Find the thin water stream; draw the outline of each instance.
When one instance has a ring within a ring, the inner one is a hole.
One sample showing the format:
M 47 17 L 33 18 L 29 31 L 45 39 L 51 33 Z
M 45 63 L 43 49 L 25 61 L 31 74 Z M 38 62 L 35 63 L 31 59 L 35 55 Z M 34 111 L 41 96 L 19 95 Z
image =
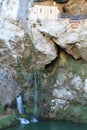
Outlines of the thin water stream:
M 17 107 L 19 114 L 23 114 L 24 111 L 23 110 L 22 100 L 22 96 L 20 94 L 17 98 Z M 30 121 L 24 118 L 19 117 L 18 119 L 20 120 L 20 124 L 29 124 L 30 122 Z
M 37 81 L 37 74 L 34 74 L 34 87 L 35 85 L 34 89 L 35 88 L 34 92 L 35 90 L 34 95 L 34 115 L 36 118 L 38 109 L 37 106 L 38 94 Z

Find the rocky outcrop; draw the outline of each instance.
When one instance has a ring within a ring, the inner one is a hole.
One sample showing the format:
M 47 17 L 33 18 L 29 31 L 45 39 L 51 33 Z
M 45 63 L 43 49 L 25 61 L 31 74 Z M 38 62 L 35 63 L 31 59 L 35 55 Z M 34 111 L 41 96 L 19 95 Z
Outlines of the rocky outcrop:
M 76 15 L 83 14 L 87 14 L 87 8 L 86 10 L 87 4 L 87 0 L 76 0 L 78 1 L 73 0 L 69 0 L 67 4 L 63 6 L 63 9 L 64 13 L 72 14 Z
M 81 122 L 86 122 L 87 118 L 85 115 L 86 108 L 87 92 L 87 63 L 86 65 L 87 59 L 87 29 L 86 8 L 87 4 L 86 0 L 83 1 L 79 0 L 78 1 L 70 0 L 65 4 L 58 4 L 59 9 L 60 13 L 57 20 L 42 20 L 37 17 L 32 11 L 32 5 L 34 1 L 22 0 L 0 0 L 0 89 L 1 87 L 0 94 L 0 106 L 4 106 L 7 104 L 12 104 L 13 100 L 21 93 L 24 93 L 25 96 L 24 101 L 28 103 L 34 101 L 30 97 L 30 91 L 34 91 L 34 82 L 33 84 L 34 79 L 33 76 L 30 76 L 30 73 L 38 72 L 40 77 L 39 82 L 40 80 L 39 87 L 42 83 L 42 88 L 39 89 L 41 96 L 38 102 L 38 106 L 40 111 L 40 116 L 53 119 L 71 120 Z M 42 72 L 44 67 L 45 73 Z M 78 16 L 82 16 L 79 19 Z M 30 84 L 31 79 L 33 80 Z M 67 13 L 69 14 L 67 17 Z M 61 11 L 63 14 L 62 16 Z M 66 17 L 63 16 L 66 15 Z
M 0 91 L 1 89 L 0 94 L 0 106 L 11 105 L 13 100 L 20 94 L 21 90 L 20 88 L 14 80 L 15 78 L 15 71 L 11 68 L 7 66 L 1 65 L 0 66 Z
M 11 114 L 6 115 L 8 114 L 2 115 L 0 115 L 0 130 L 2 129 L 6 129 L 12 126 L 12 127 L 18 125 L 19 123 L 18 118 L 17 120 L 17 115 L 16 114 L 11 112 Z
M 87 70 L 87 64 L 81 61 L 82 60 L 75 61 L 72 57 L 65 55 L 67 54 L 63 51 L 61 51 L 59 57 L 55 62 L 53 66 L 52 63 L 50 66 L 46 68 L 48 72 L 53 71 L 51 74 L 52 75 L 47 76 L 47 74 L 44 75 L 43 80 L 43 88 L 42 86 L 43 94 L 42 92 L 39 108 L 40 106 L 40 116 L 44 118 L 48 118 L 57 120 L 70 120 L 76 122 L 83 122 L 87 123 L 87 117 L 85 114 L 86 111 L 87 113 L 87 108 L 86 110 L 87 104 L 86 102 L 87 98 L 87 73 L 86 68 Z
M 40 36 L 38 42 L 35 44 L 36 48 L 39 43 L 41 46 L 42 42 L 41 39 L 45 39 L 47 40 L 51 38 L 51 40 L 49 40 L 53 42 L 62 48 L 68 53 L 74 57 L 76 59 L 82 58 L 83 60 L 87 61 L 86 58 L 86 29 L 87 26 L 86 23 L 87 20 L 86 19 L 78 20 L 71 20 L 68 18 L 60 18 L 56 21 L 51 21 L 47 20 L 45 21 L 41 21 L 41 22 L 40 26 L 36 20 L 35 24 L 36 22 L 36 26 L 33 28 L 32 29 L 33 33 L 32 34 L 33 38 L 33 42 L 36 42 L 34 41 L 35 35 L 37 39 L 38 37 L 34 34 L 36 29 L 37 29 L 37 34 L 39 31 L 39 35 L 37 36 Z M 82 44 L 83 42 L 84 44 L 84 45 Z M 55 55 L 54 59 L 56 57 Z M 46 45 L 48 45 L 47 43 Z M 83 45 L 84 47 L 82 47 Z M 84 52 L 83 49 L 84 48 Z M 40 47 L 39 48 L 40 50 Z
M 31 1 L 27 7 L 26 4 L 28 5 L 28 0 L 27 0 L 24 6 L 22 6 L 23 1 L 16 1 L 11 2 L 6 1 L 2 2 L 1 14 L 0 19 L 1 22 L 0 26 L 0 49 L 1 47 L 0 52 L 1 53 L 0 58 L 1 63 L 6 63 L 11 64 L 17 63 L 17 59 L 21 59 L 25 56 L 22 54 L 25 54 L 26 50 L 25 42 L 26 34 L 27 33 L 30 38 L 32 42 L 35 53 L 33 54 L 37 54 L 38 52 L 42 55 L 42 59 L 41 57 L 36 58 L 35 62 L 31 62 L 31 66 L 34 66 L 34 63 L 36 63 L 35 66 L 43 66 L 50 63 L 58 56 L 58 49 L 56 49 L 55 45 L 57 45 L 61 47 L 62 48 L 76 59 L 82 58 L 83 59 L 87 62 L 86 55 L 86 19 L 76 20 L 72 20 L 65 18 L 60 18 L 56 21 L 51 21 L 47 20 L 41 21 L 43 20 L 38 20 L 38 16 L 37 18 L 33 13 L 29 14 L 28 11 L 31 7 L 30 6 L 33 1 Z M 7 61 L 8 57 L 12 57 L 10 59 L 10 62 Z M 86 13 L 83 10 L 84 14 Z M 83 49 L 84 47 L 84 52 L 83 53 Z M 15 6 L 16 8 L 13 7 Z M 83 45 L 84 42 L 84 46 Z

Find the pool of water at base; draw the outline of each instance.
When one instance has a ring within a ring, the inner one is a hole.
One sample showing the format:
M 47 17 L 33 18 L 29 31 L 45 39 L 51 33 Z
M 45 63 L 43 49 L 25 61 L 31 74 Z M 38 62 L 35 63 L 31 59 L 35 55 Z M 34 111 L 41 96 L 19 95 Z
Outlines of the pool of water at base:
M 4 130 L 87 130 L 87 124 L 74 123 L 70 122 L 58 121 L 40 121 L 37 123 L 33 123 L 26 125 L 21 125 L 6 129 Z

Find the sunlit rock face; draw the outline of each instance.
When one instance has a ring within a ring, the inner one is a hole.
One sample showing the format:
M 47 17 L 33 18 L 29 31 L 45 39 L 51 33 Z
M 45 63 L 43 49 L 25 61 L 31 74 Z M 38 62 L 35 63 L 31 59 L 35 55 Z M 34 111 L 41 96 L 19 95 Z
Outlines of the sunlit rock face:
M 19 7 L 19 1 L 17 0 L 18 1 L 13 0 L 12 2 L 7 0 L 3 1 L 1 1 L 2 7 L 1 6 L 0 19 L 0 43 L 1 43 L 0 45 L 2 49 L 4 50 L 4 49 L 8 50 L 8 52 L 15 60 L 16 62 L 17 56 L 21 56 L 21 52 L 22 53 L 24 49 L 23 46 L 24 32 L 22 26 L 17 20 L 18 11 Z M 5 46 L 5 48 L 3 49 L 3 46 Z M 2 42 L 3 40 L 3 44 Z
M 11 105 L 12 101 L 20 94 L 21 90 L 20 88 L 14 80 L 16 75 L 16 71 L 9 66 L 17 63 L 17 58 L 18 56 L 21 57 L 21 55 L 23 52 L 24 48 L 22 43 L 23 43 L 24 36 L 24 32 L 21 24 L 19 22 L 18 24 L 17 18 L 19 6 L 19 1 L 11 0 L 13 1 L 4 0 L 6 1 L 0 0 L 0 89 L 1 87 L 0 96 L 0 106 L 2 106 L 7 105 L 5 104 Z
M 83 14 L 87 14 L 87 7 L 86 9 L 87 5 L 87 1 L 85 0 L 76 0 L 78 1 L 74 0 L 69 0 L 63 7 L 64 13 L 67 13 L 75 15 Z
M 58 18 L 58 20 L 51 20 L 51 22 L 48 18 L 48 20 L 42 20 L 42 19 L 38 21 L 38 16 L 37 16 L 32 13 L 31 12 L 29 17 L 30 21 L 29 28 L 31 28 L 32 33 L 30 33 L 30 37 L 32 34 L 33 40 L 33 42 L 35 46 L 36 49 L 38 44 L 39 46 L 39 43 L 41 47 L 42 46 L 41 42 L 44 41 L 40 39 L 42 39 L 46 40 L 51 38 L 51 42 L 53 42 L 64 49 L 65 51 L 71 55 L 76 59 L 82 58 L 83 60 L 87 61 L 86 58 L 86 46 L 87 46 L 85 41 L 86 39 L 86 28 L 87 26 L 86 21 L 87 23 L 86 17 L 86 13 L 84 9 L 82 9 L 83 8 L 85 8 L 84 5 L 86 6 L 86 1 L 81 2 L 80 0 L 77 0 L 79 1 L 72 3 L 76 6 L 82 4 L 82 8 L 81 9 L 80 11 L 74 9 L 71 3 L 74 1 L 69 1 L 68 3 L 63 6 L 63 11 L 64 11 L 64 7 L 65 8 L 70 4 L 70 9 L 72 13 L 68 12 L 66 12 L 62 12 L 66 14 L 66 17 L 62 16 L 61 11 L 60 12 L 61 18 Z M 82 44 L 82 40 L 84 43 L 84 51 L 83 53 Z M 38 38 L 38 42 L 36 43 L 35 44 L 36 39 L 37 38 Z M 55 58 L 54 59 L 56 58 L 56 54 L 53 54 Z M 36 33 L 35 33 L 36 31 L 38 35 L 36 36 Z M 36 37 L 35 39 L 35 35 Z M 75 11 L 77 12 L 74 12 Z M 43 45 L 44 47 L 44 44 Z M 39 48 L 40 50 L 40 47 Z
M 86 45 L 87 47 L 85 40 L 86 42 L 86 36 L 85 34 L 87 33 L 86 30 L 87 25 L 86 24 L 86 19 L 84 20 L 78 21 L 74 20 L 74 21 L 69 19 L 65 19 L 61 18 L 61 20 L 59 17 L 58 21 L 48 21 L 50 20 L 43 21 L 42 20 L 41 25 L 39 25 L 37 24 L 34 30 L 36 29 L 38 30 L 37 33 L 39 30 L 39 34 L 38 36 L 42 35 L 41 36 L 43 37 L 39 37 L 40 38 L 47 39 L 45 38 L 50 39 L 51 36 L 52 42 L 54 41 L 54 43 L 58 45 L 64 49 L 65 49 L 66 52 L 70 54 L 76 59 L 82 58 L 83 60 L 87 61 L 86 58 Z M 38 45 L 39 44 L 42 45 L 39 42 L 40 42 L 42 42 L 40 39 L 35 46 Z M 34 35 L 33 39 L 36 35 L 33 34 L 36 32 L 34 31 L 32 35 Z M 83 48 L 82 46 L 84 46 L 84 51 L 83 52 Z M 83 40 L 84 44 L 84 45 L 82 43 Z M 44 35 L 44 37 L 42 36 Z M 39 38 L 37 37 L 35 37 L 37 38 Z
M 15 78 L 15 72 L 12 68 L 5 65 L 0 65 L 0 106 L 11 105 L 13 100 L 20 94 L 21 90 L 20 88 L 14 80 Z
M 2 6 L 1 9 L 0 22 L 1 20 L 0 29 L 0 40 L 2 45 L 0 45 L 4 52 L 5 49 L 6 49 L 7 52 L 4 53 L 8 54 L 7 53 L 11 56 L 15 63 L 17 60 L 17 58 L 23 58 L 23 54 L 26 50 L 25 49 L 24 41 L 26 36 L 26 33 L 30 34 L 32 30 L 32 32 L 31 36 L 35 31 L 34 38 L 34 39 L 31 38 L 32 43 L 34 43 L 34 47 L 36 50 L 37 51 L 41 52 L 45 57 L 42 65 L 44 65 L 52 61 L 57 56 L 55 46 L 53 42 L 51 41 L 50 43 L 43 38 L 43 40 L 42 41 L 42 36 L 37 30 L 37 29 L 31 30 L 30 26 L 29 25 L 29 21 L 27 19 L 29 14 L 28 14 L 24 12 L 28 12 L 28 5 L 29 3 L 31 5 L 33 1 L 28 2 L 28 0 L 27 1 L 27 2 L 19 1 L 20 0 L 15 1 L 11 1 L 5 0 L 6 1 L 1 1 Z M 3 56 L 4 57 L 6 61 L 7 60 L 3 53 L 3 55 L 1 61 L 1 62 L 5 62 L 3 60 Z M 42 62 L 40 60 L 39 58 L 38 64 Z M 38 34 L 38 35 L 36 34 L 37 32 Z M 40 42 L 40 43 L 38 42 L 39 40 Z M 5 46 L 5 48 L 4 47 L 2 46 Z M 1 52 L 2 54 L 2 49 Z M 53 51 L 53 55 L 52 53 Z
M 11 64 L 11 61 L 15 63 L 16 63 L 18 58 L 23 58 L 26 51 L 25 49 L 26 47 L 24 41 L 25 43 L 26 33 L 27 33 L 31 40 L 36 53 L 33 54 L 35 54 L 39 52 L 44 58 L 41 59 L 41 57 L 37 58 L 36 61 L 35 61 L 38 66 L 43 66 L 46 64 L 48 64 L 56 58 L 58 54 L 58 49 L 56 49 L 55 45 L 57 45 L 61 47 L 66 51 L 69 53 L 76 59 L 82 58 L 83 59 L 86 61 L 86 35 L 86 20 L 78 20 L 80 21 L 63 19 L 62 18 L 57 20 L 58 21 L 40 20 L 38 22 L 38 17 L 37 17 L 33 14 L 28 12 L 28 11 L 32 5 L 32 3 L 35 1 L 29 1 L 27 0 L 23 5 L 23 1 L 18 0 L 16 1 L 10 1 L 6 0 L 4 1 L 0 1 L 1 3 L 0 10 L 1 15 L 0 16 L 1 25 L 0 23 L 0 45 L 2 49 L 0 52 L 2 53 L 0 61 L 6 63 L 8 58 L 4 55 L 9 55 L 11 60 L 7 63 Z M 67 12 L 67 7 L 69 3 L 70 5 L 71 6 L 72 6 L 70 3 L 72 1 L 67 2 L 62 8 L 66 10 L 65 13 L 68 13 L 70 13 L 70 11 L 68 12 Z M 78 5 L 82 4 L 83 5 L 82 7 L 83 12 L 85 15 L 86 11 L 85 13 L 84 11 L 86 5 L 86 1 L 82 2 L 81 4 L 80 0 Z M 83 47 L 81 47 L 83 42 L 85 43 L 84 48 L 84 55 L 83 52 Z M 70 8 L 70 9 L 72 13 L 76 9 Z M 77 2 L 74 2 L 75 5 L 77 5 Z M 79 13 L 78 9 L 76 12 Z M 32 62 L 31 65 L 33 64 L 34 62 Z M 73 13 L 76 14 L 75 12 Z

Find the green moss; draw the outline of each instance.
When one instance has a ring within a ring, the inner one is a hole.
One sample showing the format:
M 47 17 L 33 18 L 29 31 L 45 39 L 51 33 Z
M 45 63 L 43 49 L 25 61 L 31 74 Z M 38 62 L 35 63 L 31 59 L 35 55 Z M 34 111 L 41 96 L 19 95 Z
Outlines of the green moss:
M 17 72 L 21 74 L 20 70 L 21 71 L 25 71 L 27 73 L 41 72 L 45 71 L 44 70 L 44 67 L 38 67 L 38 68 L 34 66 L 34 67 L 32 66 L 36 63 L 34 63 L 35 61 L 35 57 L 36 53 L 35 46 L 34 48 L 33 44 L 28 35 L 25 36 L 25 42 L 24 40 L 25 44 L 25 52 L 27 48 L 27 54 L 25 56 L 24 55 L 22 59 L 18 58 L 17 61 L 17 66 L 15 66 L 16 70 L 20 72 Z
M 73 106 L 71 107 L 67 107 L 69 108 L 65 110 L 63 109 L 58 110 L 58 112 L 56 114 L 56 119 L 63 120 L 72 120 L 73 112 Z
M 4 117 L 3 115 L 3 118 L 0 118 L 0 129 L 8 128 L 9 127 L 19 124 L 19 122 L 16 115 L 14 114 L 9 115 Z
M 87 113 L 86 115 L 87 111 L 87 106 L 84 106 L 80 105 L 75 108 L 74 109 L 75 115 L 79 118 L 81 122 L 86 123 L 87 123 Z
M 27 34 L 25 37 L 25 44 L 29 45 L 28 46 L 29 51 L 29 55 L 26 57 L 22 58 L 22 61 L 18 63 L 22 65 L 20 66 L 23 66 L 27 71 L 28 73 L 30 69 L 29 69 L 31 65 L 30 65 L 34 51 L 35 51 L 35 49 L 32 42 L 29 37 Z
M 19 115 L 19 117 L 24 118 L 30 119 L 31 116 L 34 115 L 34 111 L 33 107 L 27 105 L 23 105 L 24 111 L 24 113 Z
M 72 56 L 68 55 L 63 51 L 61 52 L 60 53 L 60 54 L 63 53 L 64 59 L 59 55 L 58 59 L 55 61 L 54 65 L 49 66 L 46 70 L 46 76 L 50 78 L 55 81 L 56 78 L 54 78 L 58 76 L 56 75 L 60 72 L 58 71 L 67 71 L 67 74 L 69 72 L 70 74 L 70 72 L 74 75 L 78 75 L 82 78 L 83 82 L 87 77 L 87 63 L 81 59 L 77 60 L 75 60 Z M 51 72 L 49 74 L 49 70 L 50 68 Z M 53 67 L 56 69 L 51 68 Z
M 87 78 L 87 63 L 80 59 L 81 60 L 74 60 L 71 56 L 67 56 L 67 60 L 65 65 L 63 67 L 70 72 L 72 72 L 75 76 L 75 74 L 80 76 L 81 77 L 83 81 Z
M 31 107 L 26 105 L 22 106 L 24 107 L 25 113 L 26 114 L 30 114 L 34 113 L 33 107 Z
M 19 85 L 20 83 L 21 85 L 24 81 L 24 74 L 22 70 L 18 67 L 17 69 L 16 67 L 17 76 L 19 77 L 17 77 Z
M 32 58 L 32 55 L 30 55 L 27 57 L 22 59 L 22 63 L 23 65 L 26 69 L 28 71 L 30 67 L 30 62 Z
M 61 120 L 67 120 L 75 122 L 86 123 L 87 123 L 87 113 L 86 115 L 87 111 L 87 106 L 83 106 L 79 104 L 75 106 L 75 104 L 71 105 L 69 105 L 67 109 L 63 110 L 65 109 L 61 109 L 56 113 L 56 117 L 54 118 Z
M 4 111 L 4 107 L 0 107 L 0 113 L 1 115 Z

